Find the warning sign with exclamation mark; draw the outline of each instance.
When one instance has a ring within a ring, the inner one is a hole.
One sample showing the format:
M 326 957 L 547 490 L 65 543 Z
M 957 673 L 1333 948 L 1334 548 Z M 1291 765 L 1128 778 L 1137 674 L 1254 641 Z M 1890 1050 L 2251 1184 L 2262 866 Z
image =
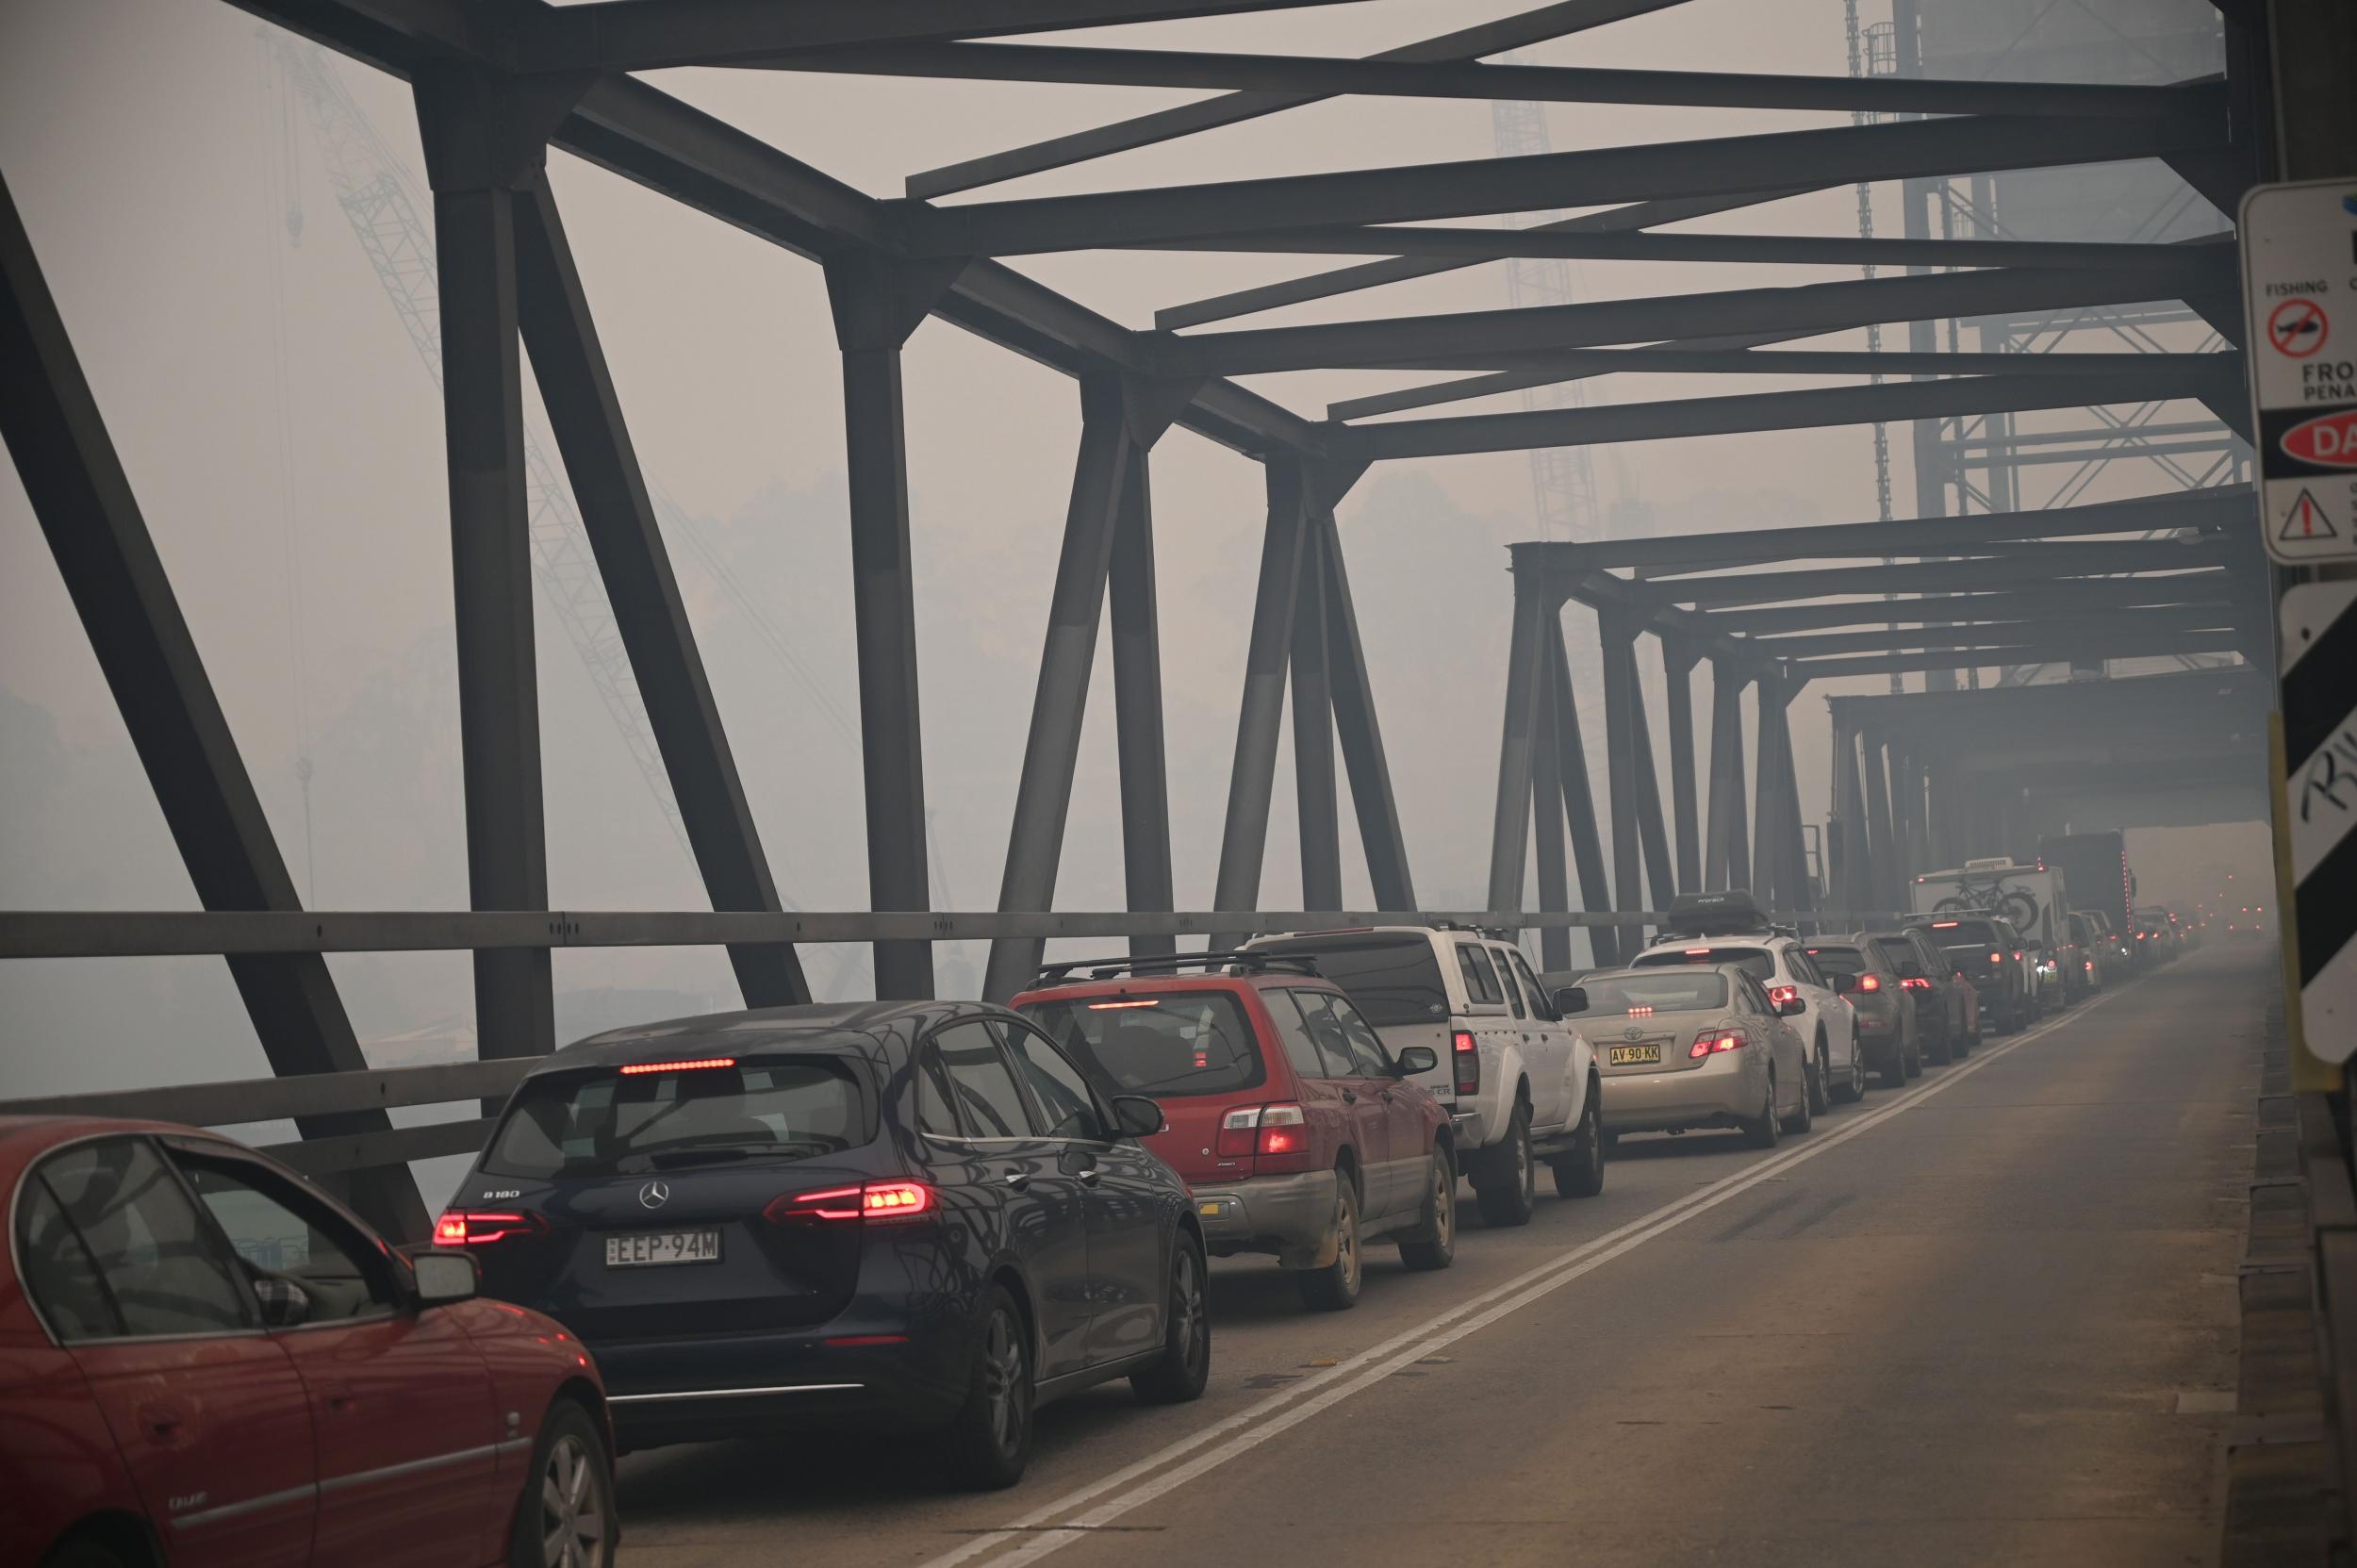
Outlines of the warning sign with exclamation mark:
M 2337 538 L 2337 530 L 2317 502 L 2312 490 L 2303 487 L 2283 518 L 2278 536 L 2282 541 Z

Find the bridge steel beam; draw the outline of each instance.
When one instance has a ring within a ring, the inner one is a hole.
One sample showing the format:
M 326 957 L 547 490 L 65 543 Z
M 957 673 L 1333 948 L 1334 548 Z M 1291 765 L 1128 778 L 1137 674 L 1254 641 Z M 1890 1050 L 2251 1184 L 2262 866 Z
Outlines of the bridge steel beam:
M 518 202 L 519 306 L 523 338 L 593 552 L 703 882 L 716 910 L 780 910 L 783 907 L 738 774 L 552 192 L 543 175 Z M 756 1008 L 806 1003 L 814 999 L 792 945 L 737 945 L 728 950 L 745 1004 Z
M 2206 652 L 2240 652 L 2246 638 L 2241 631 L 2220 631 L 2130 635 L 2086 640 L 2057 638 L 2032 643 L 1945 652 L 1795 661 L 1791 668 L 1813 678 L 1913 671 L 1950 670 L 2061 662 L 2076 657 L 2120 658 Z
M 2251 598 L 2247 585 L 2233 572 L 2217 569 L 2153 577 L 2085 578 L 2035 587 L 1990 586 L 1984 590 L 1856 599 L 1841 602 L 1785 604 L 1756 609 L 1712 609 L 1707 624 L 1730 635 L 1764 638 L 1756 645 L 1764 652 L 1771 651 L 1776 635 L 1858 626 L 1942 626 L 1956 622 L 2025 620 L 2139 607 L 2189 610 L 2243 610 Z
M 1633 641 L 1625 664 L 1624 676 L 1628 695 L 1630 726 L 1635 741 L 1637 804 L 1640 845 L 1656 908 L 1666 909 L 1678 889 L 1652 733 L 1652 726 Z
M 1282 455 L 1265 463 L 1267 515 L 1245 668 L 1213 901 L 1215 910 L 1256 909 L 1264 858 L 1277 745 L 1286 695 L 1288 668 L 1308 520 L 1307 476 L 1300 459 Z
M 1322 540 L 1324 610 L 1328 641 L 1327 666 L 1333 715 L 1375 900 L 1386 907 L 1413 908 L 1415 902 L 1409 857 L 1339 535 L 1329 503 L 1314 520 Z
M 1513 593 L 1496 793 L 1494 798 L 1488 902 L 1494 908 L 1521 908 L 1533 808 L 1535 767 L 1533 750 L 1542 727 L 1538 718 L 1539 702 L 1554 685 L 1553 671 L 1545 669 L 1545 636 L 1553 602 L 1535 574 L 1518 569 L 1512 573 Z M 1541 817 L 1553 807 L 1541 798 L 1536 809 Z
M 1827 849 L 1834 897 L 1846 908 L 1864 908 L 1870 879 L 1867 866 L 1869 848 L 1863 827 L 1864 793 L 1858 767 L 1858 735 L 1845 718 L 1836 717 L 1833 726 L 1831 761 L 1832 806 Z
M 1861 731 L 1864 767 L 1865 821 L 1870 876 L 1863 904 L 1854 902 L 1850 907 L 1899 908 L 1903 902 L 1894 826 L 1887 737 L 1873 729 Z
M 418 72 L 413 90 L 434 208 L 462 759 L 470 906 L 477 910 L 547 910 L 549 899 L 523 425 L 517 229 L 519 196 L 544 176 L 545 126 L 570 94 L 557 82 L 524 94 L 511 81 L 462 62 L 439 62 Z M 472 958 L 479 1054 L 486 1058 L 544 1055 L 555 1047 L 552 966 L 547 951 L 477 951 Z
M 1534 672 L 1537 690 L 1533 704 L 1532 765 L 1534 820 L 1533 862 L 1538 884 L 1538 907 L 1544 913 L 1568 912 L 1570 863 L 1567 855 L 1564 760 L 1565 734 L 1558 706 L 1555 662 L 1546 641 L 1551 635 L 1559 640 L 1559 626 L 1541 625 Z M 1554 972 L 1571 967 L 1571 933 L 1567 929 L 1543 929 L 1541 933 L 1541 971 Z M 1554 620 L 1556 616 L 1542 611 L 1542 620 Z M 1578 745 L 1576 734 L 1568 737 L 1573 745 Z
M 1129 463 L 1133 455 L 1124 385 L 1117 376 L 1095 376 L 1081 380 L 1081 430 L 998 900 L 1001 912 L 1052 907 L 1089 691 L 1096 661 Z M 1043 946 L 1035 940 L 1007 937 L 992 944 L 983 996 L 1003 1002 L 1027 986 L 1038 969 Z
M 1606 706 L 1608 795 L 1615 909 L 1624 913 L 1646 909 L 1642 882 L 1650 844 L 1645 826 L 1645 800 L 1651 759 L 1635 654 L 1638 627 L 1625 609 L 1602 607 L 1597 610 Z M 1666 863 L 1654 866 L 1656 893 L 1666 877 Z M 1651 803 L 1658 811 L 1657 793 Z
M 913 208 L 908 213 L 911 254 L 976 256 L 1076 250 L 1314 224 L 1381 224 L 1666 198 L 1742 195 L 1772 189 L 2111 161 L 2208 149 L 2223 143 L 2224 127 L 2217 92 L 2199 87 L 2186 91 L 2179 114 L 2141 119 L 1979 115 L 1171 187 Z
M 921 269 L 855 258 L 828 263 L 826 276 L 842 369 L 870 898 L 877 911 L 928 909 L 930 887 L 902 387 L 901 347 L 964 270 L 956 261 Z M 929 999 L 935 991 L 931 944 L 882 940 L 873 947 L 877 995 L 883 999 Z
M 206 911 L 302 911 L 300 900 L 5 180 L 0 180 L 0 431 L 200 901 Z M 320 954 L 230 955 L 227 966 L 272 1070 L 283 1076 L 357 1071 L 368 1065 L 324 960 Z M 405 1165 L 355 1174 L 338 1185 L 354 1209 L 391 1237 L 423 1239 L 426 1213 Z M 305 1115 L 296 1124 L 305 1137 L 385 1131 L 389 1120 L 378 1110 Z
M 1722 655 L 1711 660 L 1713 682 L 1707 808 L 1703 888 L 1726 890 L 1750 878 L 1745 814 L 1741 694 L 1751 679 L 1734 660 Z
M 1663 634 L 1658 639 L 1666 682 L 1672 785 L 1672 810 L 1675 837 L 1675 884 L 1679 891 L 1692 892 L 1702 887 L 1702 849 L 1694 737 L 1691 673 L 1702 653 L 1690 639 Z
M 1297 834 L 1304 907 L 1341 907 L 1340 824 L 1336 787 L 1333 709 L 1329 670 L 1326 571 L 1327 537 L 1316 518 L 1305 521 L 1290 658 L 1290 685 L 1297 809 Z
M 1581 723 L 1558 605 L 1549 611 L 1544 645 L 1553 701 L 1555 728 L 1561 753 L 1559 768 L 1565 810 L 1583 908 L 1591 912 L 1612 909 L 1612 896 Z M 1602 966 L 1623 957 L 1617 927 L 1600 925 L 1588 927 L 1592 962 Z
M 1784 893 L 1793 910 L 1806 912 L 1818 908 L 1818 895 L 1807 869 L 1805 834 L 1789 725 L 1789 705 L 1807 677 L 1790 671 L 1780 684 L 1781 701 L 1775 705 L 1772 719 L 1777 734 L 1775 760 L 1781 776 L 1777 795 L 1781 818 L 1774 824 L 1785 839 L 1785 846 L 1778 858 Z
M 1110 564 L 1108 590 L 1127 905 L 1132 912 L 1167 912 L 1176 908 L 1159 631 L 1159 606 L 1151 505 L 1150 451 L 1138 445 L 1126 464 Z M 1139 933 L 1129 940 L 1131 957 L 1165 956 L 1176 951 L 1175 937 Z

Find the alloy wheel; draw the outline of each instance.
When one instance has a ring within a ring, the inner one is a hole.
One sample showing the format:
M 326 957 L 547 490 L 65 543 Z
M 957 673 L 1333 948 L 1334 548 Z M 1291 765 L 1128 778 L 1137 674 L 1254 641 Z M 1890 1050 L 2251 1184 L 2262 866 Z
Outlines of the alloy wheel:
M 1002 1452 L 1013 1453 L 1020 1446 L 1025 1383 L 1023 1357 L 1014 1323 L 1004 1312 L 994 1313 L 986 1331 L 983 1351 L 984 1390 L 991 1433 Z
M 1173 1327 L 1186 1367 L 1191 1375 L 1209 1353 L 1209 1315 L 1204 1309 L 1202 1281 L 1193 1248 L 1182 1245 L 1178 1250 L 1173 1287 Z
M 1342 1275 L 1348 1292 L 1355 1295 L 1360 1281 L 1360 1263 L 1354 1197 L 1345 1176 L 1342 1197 L 1342 1213 L 1338 1224 L 1337 1252 Z
M 568 1432 L 552 1447 L 543 1469 L 540 1495 L 542 1555 L 544 1568 L 597 1568 L 603 1562 L 602 1546 L 606 1531 L 607 1512 L 599 1467 L 580 1438 Z

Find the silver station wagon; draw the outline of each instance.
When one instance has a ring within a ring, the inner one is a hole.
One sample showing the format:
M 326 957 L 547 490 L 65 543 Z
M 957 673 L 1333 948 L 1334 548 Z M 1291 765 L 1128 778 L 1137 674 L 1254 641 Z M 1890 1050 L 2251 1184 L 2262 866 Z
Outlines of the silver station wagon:
M 1574 1020 L 1593 1045 L 1605 1086 L 1602 1098 L 1607 1135 L 1713 1128 L 1739 1128 L 1754 1147 L 1774 1147 L 1781 1132 L 1805 1133 L 1810 1127 L 1804 1043 L 1786 1018 L 1801 1010 L 1799 999 L 1774 1004 L 1760 982 L 1737 964 L 1599 971 L 1558 994 L 1564 1002 L 1583 1002 Z

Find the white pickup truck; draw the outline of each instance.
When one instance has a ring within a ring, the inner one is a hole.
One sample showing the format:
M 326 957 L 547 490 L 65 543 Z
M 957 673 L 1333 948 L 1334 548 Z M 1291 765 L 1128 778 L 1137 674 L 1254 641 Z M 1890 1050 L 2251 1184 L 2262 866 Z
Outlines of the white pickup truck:
M 1415 1078 L 1451 1109 L 1459 1158 L 1488 1224 L 1506 1226 L 1526 1224 L 1534 1209 L 1537 1164 L 1549 1164 L 1559 1197 L 1594 1197 L 1604 1185 L 1599 1076 L 1590 1044 L 1574 1024 L 1565 1021 L 1519 949 L 1489 933 L 1466 929 L 1397 925 L 1255 937 L 1246 947 L 1314 957 L 1320 972 L 1348 993 L 1394 1055 L 1410 1044 L 1433 1048 L 1442 1065 Z

